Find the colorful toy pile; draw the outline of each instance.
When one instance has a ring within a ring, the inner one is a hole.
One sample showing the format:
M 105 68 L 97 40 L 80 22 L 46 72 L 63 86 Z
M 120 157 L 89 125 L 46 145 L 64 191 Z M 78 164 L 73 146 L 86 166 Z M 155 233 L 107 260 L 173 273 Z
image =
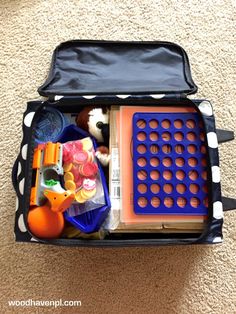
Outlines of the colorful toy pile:
M 81 231 L 90 233 L 98 230 L 106 217 L 109 203 L 105 198 L 104 181 L 101 176 L 101 170 L 96 162 L 94 146 L 91 138 L 85 137 L 80 140 L 70 141 L 63 144 L 48 142 L 44 144 L 39 144 L 34 150 L 33 169 L 35 172 L 34 179 L 32 183 L 30 202 L 30 210 L 28 216 L 28 221 L 31 232 L 36 236 L 40 238 L 58 238 L 64 229 L 64 218 L 73 224 Z M 77 217 L 71 217 L 66 211 L 74 206 L 81 215 Z M 94 217 L 90 223 L 88 217 Z M 92 206 L 88 201 L 92 200 Z M 92 212 L 87 215 L 88 210 Z M 64 178 L 64 185 L 61 179 Z
M 75 191 L 75 200 L 79 203 L 84 203 L 95 196 L 97 191 L 96 187 L 97 183 L 96 177 L 98 172 L 98 167 L 95 158 L 95 152 L 93 146 L 92 140 L 89 138 L 83 138 L 85 139 L 74 141 L 68 142 L 63 145 L 63 162 L 65 189 Z

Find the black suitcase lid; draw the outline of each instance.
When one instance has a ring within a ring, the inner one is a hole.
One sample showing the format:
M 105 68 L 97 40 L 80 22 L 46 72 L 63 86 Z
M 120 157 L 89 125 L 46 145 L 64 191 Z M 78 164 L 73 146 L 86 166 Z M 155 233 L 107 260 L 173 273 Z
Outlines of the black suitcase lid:
M 58 95 L 69 96 L 83 95 L 126 94 L 192 94 L 197 91 L 197 87 L 192 79 L 188 57 L 185 51 L 179 46 L 173 43 L 165 42 L 124 42 L 102 41 L 82 40 L 66 41 L 60 45 L 54 50 L 50 71 L 46 81 L 38 90 L 39 94 L 46 97 Z

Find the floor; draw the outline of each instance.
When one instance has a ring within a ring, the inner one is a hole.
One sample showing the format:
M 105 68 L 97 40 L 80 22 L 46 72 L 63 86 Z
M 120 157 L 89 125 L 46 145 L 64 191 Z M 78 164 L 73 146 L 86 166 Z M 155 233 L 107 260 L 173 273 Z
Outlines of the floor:
M 46 78 L 53 49 L 61 42 L 70 39 L 147 40 L 164 40 L 176 42 L 185 48 L 189 56 L 194 80 L 200 89 L 196 97 L 210 99 L 213 104 L 218 127 L 234 130 L 236 119 L 235 90 L 236 70 L 236 35 L 235 31 L 236 3 L 229 0 L 182 1 L 126 0 L 67 0 L 63 1 L 49 0 L 0 0 L 0 69 L 1 81 L 0 100 L 0 159 L 1 178 L 0 235 L 1 239 L 0 254 L 0 297 L 2 313 L 156 313 L 160 314 L 185 313 L 223 313 L 231 314 L 236 313 L 236 235 L 235 212 L 225 213 L 224 236 L 224 244 L 210 246 L 193 246 L 137 248 L 99 249 L 74 248 L 15 243 L 13 231 L 15 204 L 15 198 L 10 179 L 12 164 L 17 155 L 21 139 L 21 121 L 27 100 L 38 98 L 37 88 Z M 222 191 L 225 196 L 236 196 L 236 141 L 220 145 Z M 29 300 L 27 299 L 59 300 L 81 300 L 82 304 L 79 308 L 60 307 L 26 308 L 8 307 L 8 300 Z

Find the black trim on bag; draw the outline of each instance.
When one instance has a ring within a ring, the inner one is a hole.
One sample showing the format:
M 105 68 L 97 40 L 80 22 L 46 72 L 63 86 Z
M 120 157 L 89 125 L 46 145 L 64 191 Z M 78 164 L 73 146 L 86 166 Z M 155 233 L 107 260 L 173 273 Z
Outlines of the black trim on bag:
M 17 190 L 17 174 L 18 170 L 19 154 L 15 161 L 12 169 L 11 176 L 12 184 L 16 193 Z

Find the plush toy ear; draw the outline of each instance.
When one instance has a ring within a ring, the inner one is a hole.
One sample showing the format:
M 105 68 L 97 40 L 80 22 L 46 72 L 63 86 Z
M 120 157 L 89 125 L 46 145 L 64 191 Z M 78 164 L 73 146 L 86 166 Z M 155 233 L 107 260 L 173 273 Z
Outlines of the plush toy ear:
M 80 112 L 77 116 L 75 120 L 78 127 L 86 131 L 88 131 L 89 112 L 93 110 L 96 107 L 90 106 L 86 107 L 83 107 L 85 108 L 81 111 Z

